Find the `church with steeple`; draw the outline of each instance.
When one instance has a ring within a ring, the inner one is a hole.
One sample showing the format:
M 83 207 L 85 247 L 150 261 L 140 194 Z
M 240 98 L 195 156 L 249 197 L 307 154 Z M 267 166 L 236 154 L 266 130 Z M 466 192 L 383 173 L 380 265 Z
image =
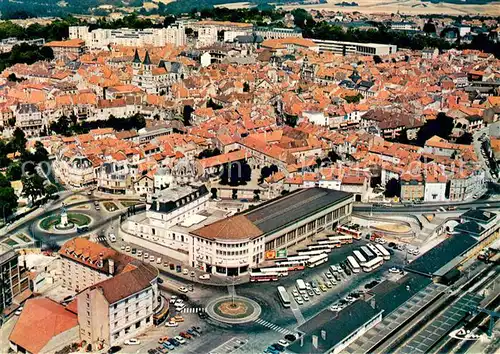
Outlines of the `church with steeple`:
M 153 94 L 168 95 L 170 92 L 170 88 L 174 83 L 184 79 L 184 68 L 182 64 L 177 62 L 171 62 L 163 60 L 159 60 L 158 64 L 153 64 L 148 50 L 146 50 L 143 61 L 142 61 L 136 48 L 132 64 L 132 69 L 133 75 L 132 80 L 132 84 L 140 88 L 149 94 Z

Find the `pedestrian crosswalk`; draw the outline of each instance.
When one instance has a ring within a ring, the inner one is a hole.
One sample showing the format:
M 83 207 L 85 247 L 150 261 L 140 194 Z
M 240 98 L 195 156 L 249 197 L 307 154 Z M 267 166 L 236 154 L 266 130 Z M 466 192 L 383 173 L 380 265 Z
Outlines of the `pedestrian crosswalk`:
M 197 308 L 184 308 L 182 311 L 182 313 L 194 313 L 205 312 L 205 308 L 199 307 L 195 307 Z
M 260 324 L 272 330 L 280 333 L 285 335 L 288 334 L 292 334 L 294 333 L 285 328 L 283 328 L 277 325 L 259 318 L 255 322 Z
M 107 241 L 105 236 L 92 236 L 88 239 L 92 242 L 105 242 Z

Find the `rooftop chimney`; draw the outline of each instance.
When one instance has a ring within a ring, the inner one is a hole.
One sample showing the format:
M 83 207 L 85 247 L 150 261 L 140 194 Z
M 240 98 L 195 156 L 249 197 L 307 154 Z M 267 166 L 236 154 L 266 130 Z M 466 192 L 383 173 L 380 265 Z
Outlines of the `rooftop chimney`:
M 314 335 L 312 337 L 312 344 L 315 349 L 319 348 L 318 347 L 318 336 Z
M 322 340 L 326 340 L 326 336 L 327 336 L 326 330 L 321 330 L 321 336 Z
M 114 261 L 113 259 L 108 259 L 109 271 L 110 274 L 113 275 L 115 270 Z

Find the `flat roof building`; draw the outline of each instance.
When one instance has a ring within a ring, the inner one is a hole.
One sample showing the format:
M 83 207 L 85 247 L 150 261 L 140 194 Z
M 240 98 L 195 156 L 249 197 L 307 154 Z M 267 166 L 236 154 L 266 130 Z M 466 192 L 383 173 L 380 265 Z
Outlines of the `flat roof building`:
M 349 55 L 388 55 L 396 53 L 398 47 L 394 45 L 381 44 L 373 43 L 366 43 L 350 42 L 327 40 L 315 39 L 311 39 L 319 48 L 320 52 L 326 51 L 330 51 L 344 56 Z
M 326 309 L 299 327 L 298 330 L 304 334 L 303 336 L 286 348 L 286 353 L 341 353 L 347 346 L 381 321 L 383 310 L 374 308 L 364 301 L 358 300 L 337 313 Z
M 185 202 L 170 201 L 166 204 L 154 200 L 149 211 L 130 217 L 122 226 L 124 240 L 168 255 L 207 272 L 231 276 L 244 274 L 266 260 L 265 253 L 275 251 L 288 248 L 311 237 L 324 229 L 332 229 L 341 222 L 348 219 L 352 211 L 353 194 L 345 192 L 320 188 L 301 189 L 263 204 L 254 209 L 230 216 L 224 211 L 210 208 L 208 204 L 208 193 L 205 187 L 203 195 L 192 199 L 181 196 Z M 182 208 L 173 219 L 161 211 L 178 210 Z

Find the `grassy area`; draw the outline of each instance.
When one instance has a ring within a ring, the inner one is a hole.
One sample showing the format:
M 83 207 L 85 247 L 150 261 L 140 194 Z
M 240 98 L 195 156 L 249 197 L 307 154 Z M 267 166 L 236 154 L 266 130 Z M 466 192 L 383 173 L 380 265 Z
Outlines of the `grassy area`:
M 18 234 L 16 234 L 15 237 L 23 241 L 24 242 L 28 243 L 32 241 L 31 239 L 24 234 L 20 233 Z
M 3 243 L 9 246 L 14 247 L 12 246 L 16 246 L 18 245 L 18 241 L 17 243 L 16 241 L 11 239 L 12 238 L 7 238 Z
M 68 213 L 68 221 L 73 223 L 77 225 L 78 226 L 83 226 L 89 224 L 92 220 L 87 216 L 83 214 Z M 49 230 L 53 227 L 60 222 L 60 216 L 58 213 L 57 215 L 53 215 L 46 218 L 41 221 L 40 226 L 41 228 L 45 230 Z
M 112 212 L 118 210 L 118 208 L 116 204 L 112 202 L 103 202 L 103 205 L 108 212 Z
M 120 201 L 120 204 L 124 205 L 123 206 L 128 208 L 128 207 L 139 204 L 137 201 Z

